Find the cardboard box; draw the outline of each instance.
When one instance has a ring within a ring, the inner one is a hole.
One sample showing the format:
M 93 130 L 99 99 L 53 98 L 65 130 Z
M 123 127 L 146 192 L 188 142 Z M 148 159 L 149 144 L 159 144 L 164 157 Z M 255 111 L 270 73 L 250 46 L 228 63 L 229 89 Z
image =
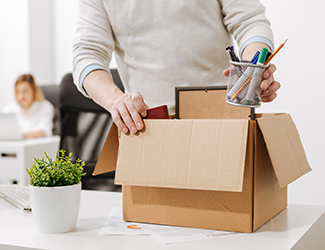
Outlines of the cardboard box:
M 255 230 L 281 211 L 287 206 L 287 185 L 311 170 L 306 158 L 297 130 L 289 114 L 258 116 L 257 121 L 246 119 L 224 119 L 198 120 L 194 119 L 182 120 L 144 120 L 145 126 L 144 130 L 136 134 L 126 135 L 118 132 L 117 128 L 113 125 L 106 141 L 94 172 L 94 175 L 116 170 L 115 184 L 123 184 L 123 220 L 130 221 L 223 230 L 245 232 L 251 232 Z

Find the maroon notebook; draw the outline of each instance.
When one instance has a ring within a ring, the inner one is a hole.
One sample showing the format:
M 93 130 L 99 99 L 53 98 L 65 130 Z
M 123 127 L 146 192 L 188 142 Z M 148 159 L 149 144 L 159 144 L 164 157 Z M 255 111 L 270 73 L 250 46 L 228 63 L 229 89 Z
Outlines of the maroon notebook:
M 169 119 L 169 117 L 167 105 L 162 105 L 164 106 L 160 106 L 153 108 L 147 110 L 147 116 L 143 119 Z

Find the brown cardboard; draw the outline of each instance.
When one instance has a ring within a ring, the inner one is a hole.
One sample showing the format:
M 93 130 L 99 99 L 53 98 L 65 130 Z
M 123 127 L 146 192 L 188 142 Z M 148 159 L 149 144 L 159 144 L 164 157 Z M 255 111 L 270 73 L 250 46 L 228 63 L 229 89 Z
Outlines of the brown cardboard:
M 257 119 L 260 128 L 261 128 L 270 156 L 280 187 L 284 187 L 298 178 L 311 170 L 308 163 L 298 132 L 290 115 L 279 115 L 277 116 L 261 118 Z
M 264 141 L 262 133 L 258 127 L 257 127 L 255 131 L 255 139 L 254 146 L 255 144 L 254 155 L 254 213 L 253 230 L 257 229 L 281 211 L 286 208 L 287 204 L 287 187 L 280 188 Z
M 253 208 L 253 168 L 251 167 L 253 163 L 253 136 L 248 136 L 244 175 L 243 187 L 241 192 L 231 192 L 167 188 L 158 188 L 135 186 L 123 186 L 123 218 L 127 221 L 132 221 L 136 218 L 137 221 L 152 223 L 212 229 L 219 229 L 231 231 L 252 232 Z M 250 135 L 254 130 L 254 126 L 248 126 Z
M 233 191 L 241 191 L 242 187 L 245 162 L 245 149 L 247 142 L 248 120 L 241 119 L 237 120 L 144 120 L 146 130 L 135 135 L 131 134 L 129 135 L 121 134 L 115 182 L 117 184 L 142 186 L 153 187 L 163 187 L 193 189 Z
M 173 225 L 245 232 L 252 232 L 285 208 L 287 204 L 287 184 L 310 170 L 304 153 L 298 157 L 302 164 L 282 164 L 283 155 L 288 154 L 292 158 L 291 151 L 301 153 L 302 149 L 299 136 L 290 116 L 286 114 L 260 117 L 257 122 L 243 119 L 217 120 L 145 120 L 145 130 L 135 135 L 120 135 L 119 144 L 111 143 L 115 148 L 119 147 L 116 174 L 116 184 L 123 184 L 123 220 Z M 102 156 L 97 164 L 95 172 L 103 172 L 108 166 L 106 156 Z M 285 132 L 288 143 L 283 147 L 277 145 Z M 111 132 L 107 142 L 117 138 L 116 132 Z M 109 144 L 105 145 L 102 154 L 106 155 L 109 149 Z M 281 138 L 273 139 L 280 128 Z M 288 166 L 289 171 L 277 170 Z M 112 163 L 117 158 L 112 156 Z
M 119 140 L 118 139 L 118 129 L 115 124 L 114 122 L 112 125 L 109 133 L 103 147 L 102 152 L 100 155 L 93 173 L 93 175 L 97 175 L 116 170 L 116 166 L 118 155 Z

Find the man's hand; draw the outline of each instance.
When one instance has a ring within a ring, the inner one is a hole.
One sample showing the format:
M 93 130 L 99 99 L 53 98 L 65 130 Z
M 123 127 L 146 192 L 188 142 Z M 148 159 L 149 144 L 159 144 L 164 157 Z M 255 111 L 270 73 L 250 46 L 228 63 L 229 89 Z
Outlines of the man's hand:
M 111 113 L 112 118 L 114 122 L 117 126 L 124 134 L 130 132 L 135 133 L 142 129 L 143 129 L 144 125 L 141 116 L 144 117 L 147 115 L 147 111 L 148 107 L 145 103 L 141 94 L 137 92 L 133 92 L 125 94 L 115 85 L 112 78 L 106 71 L 102 70 L 96 70 L 89 73 L 86 77 L 83 83 L 83 86 L 87 93 L 93 100 L 104 108 Z
M 276 66 L 274 64 L 270 64 L 268 68 L 264 71 L 263 76 L 262 74 L 263 80 L 260 86 L 262 90 L 262 102 L 269 102 L 273 101 L 276 97 L 277 95 L 276 91 L 278 91 L 281 86 L 280 83 L 274 80 L 274 74 L 276 70 Z M 262 43 L 252 43 L 247 46 L 244 50 L 242 55 L 242 59 L 250 61 L 252 59 L 256 52 L 261 50 L 261 48 L 266 47 L 270 50 L 267 45 L 266 45 Z M 226 77 L 229 77 L 229 69 L 225 69 L 223 73 Z
M 136 92 L 132 92 L 127 94 L 123 94 L 120 98 L 116 99 L 110 110 L 110 112 L 114 122 L 123 133 L 127 133 L 130 130 L 133 134 L 143 129 L 144 125 L 141 117 L 146 117 L 148 107 L 145 103 L 140 93 Z
M 270 64 L 269 66 L 264 72 L 262 76 L 263 77 L 263 81 L 262 81 L 260 86 L 262 90 L 262 102 L 270 102 L 274 100 L 277 96 L 276 90 L 277 91 L 281 87 L 280 83 L 274 80 L 274 72 L 276 71 L 276 67 L 274 64 Z M 227 69 L 223 71 L 223 75 L 227 77 L 229 77 L 229 69 Z
M 263 76 L 263 81 L 262 81 L 260 86 L 263 91 L 262 92 L 262 102 L 269 102 L 273 101 L 276 97 L 277 95 L 276 91 L 279 90 L 280 87 L 280 83 L 274 80 L 274 72 L 276 71 L 276 67 L 274 64 L 270 64 L 269 66 L 264 72 L 262 76 Z

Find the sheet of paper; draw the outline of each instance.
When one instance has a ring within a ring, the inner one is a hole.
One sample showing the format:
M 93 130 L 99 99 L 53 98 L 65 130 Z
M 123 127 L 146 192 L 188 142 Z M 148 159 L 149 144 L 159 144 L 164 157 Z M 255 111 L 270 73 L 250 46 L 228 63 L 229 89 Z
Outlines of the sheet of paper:
M 134 223 L 126 222 L 122 220 L 122 208 L 118 207 L 114 207 L 111 212 L 107 220 L 104 225 L 101 229 L 99 233 L 99 235 L 150 235 L 150 233 L 145 231 L 142 227 L 142 223 Z
M 185 242 L 209 239 L 219 237 L 232 236 L 242 234 L 235 232 L 231 232 L 212 230 L 202 229 L 183 227 L 168 226 L 156 225 L 150 225 L 146 224 L 141 227 L 146 231 L 149 232 L 155 239 L 164 244 L 168 244 Z
M 168 244 L 177 243 L 200 240 L 208 239 L 212 238 L 230 236 L 239 235 L 243 233 L 241 233 L 222 231 L 201 229 L 182 227 L 171 226 L 167 226 L 152 224 L 138 223 L 126 222 L 122 220 L 122 208 L 114 207 L 109 217 L 104 225 L 100 230 L 99 235 L 151 235 L 158 241 L 164 244 Z

